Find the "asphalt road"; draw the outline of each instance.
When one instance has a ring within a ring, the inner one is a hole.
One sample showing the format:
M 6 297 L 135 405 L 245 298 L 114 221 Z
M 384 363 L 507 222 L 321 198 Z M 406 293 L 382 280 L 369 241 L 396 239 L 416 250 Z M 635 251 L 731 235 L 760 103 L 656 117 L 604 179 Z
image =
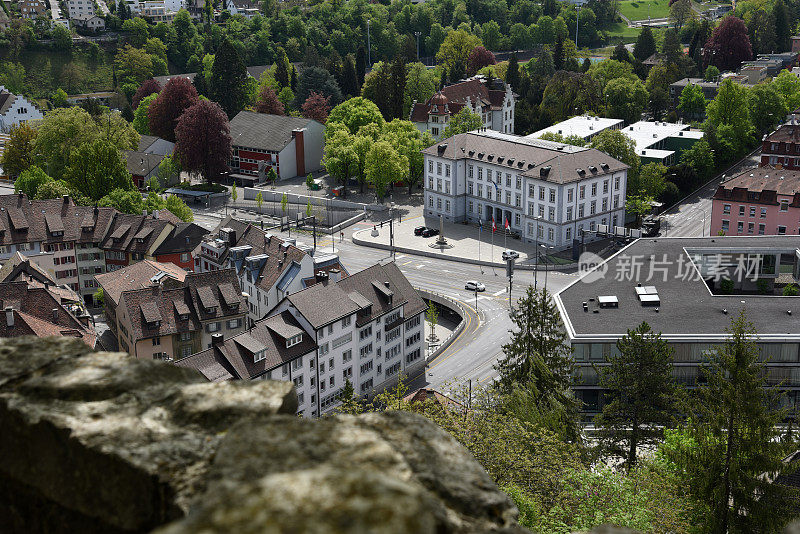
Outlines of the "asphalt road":
M 444 389 L 451 385 L 473 379 L 473 385 L 486 382 L 496 375 L 492 367 L 502 354 L 502 346 L 507 340 L 512 324 L 508 316 L 509 303 L 507 289 L 508 281 L 503 270 L 444 260 L 401 254 L 397 254 L 395 260 L 400 269 L 415 287 L 439 293 L 459 301 L 468 312 L 467 324 L 464 330 L 450 346 L 435 359 L 429 362 L 424 377 L 411 377 L 410 385 L 411 389 L 427 386 Z M 383 259 L 389 258 L 389 252 L 356 245 L 346 240 L 335 244 L 341 260 L 350 272 L 357 272 Z M 520 297 L 528 285 L 533 285 L 538 277 L 538 287 L 543 287 L 545 282 L 545 272 L 516 271 L 513 280 L 513 299 Z M 552 271 L 547 273 L 547 287 L 550 292 L 556 292 L 574 280 L 576 275 Z M 465 290 L 464 285 L 467 280 L 477 280 L 485 283 L 486 291 L 478 295 L 477 306 L 474 292 Z M 354 226 L 349 229 L 348 235 L 362 226 Z M 321 244 L 330 246 L 330 241 L 327 237 Z
M 679 204 L 666 212 L 662 217 L 661 235 L 680 237 L 700 237 L 709 235 L 711 224 L 711 212 L 712 204 L 711 199 L 723 177 L 729 177 L 750 168 L 758 166 L 760 159 L 760 148 L 753 153 L 726 170 L 724 174 L 719 175 L 696 191 Z

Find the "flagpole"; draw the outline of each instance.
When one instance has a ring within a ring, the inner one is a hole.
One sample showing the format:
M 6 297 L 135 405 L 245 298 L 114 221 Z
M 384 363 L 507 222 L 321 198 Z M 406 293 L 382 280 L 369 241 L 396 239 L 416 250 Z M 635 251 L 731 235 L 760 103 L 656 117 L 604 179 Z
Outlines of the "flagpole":
M 495 225 L 494 220 L 493 222 L 492 232 L 491 247 L 491 252 L 490 259 L 492 263 L 494 263 L 493 250 L 493 244 L 495 229 L 494 231 Z
M 504 249 L 507 249 L 507 242 L 508 228 L 507 219 L 505 219 L 503 229 L 504 227 Z
M 482 225 L 480 221 L 479 222 L 479 239 L 478 250 L 478 254 L 479 264 L 481 260 L 480 248 L 481 240 L 481 231 Z

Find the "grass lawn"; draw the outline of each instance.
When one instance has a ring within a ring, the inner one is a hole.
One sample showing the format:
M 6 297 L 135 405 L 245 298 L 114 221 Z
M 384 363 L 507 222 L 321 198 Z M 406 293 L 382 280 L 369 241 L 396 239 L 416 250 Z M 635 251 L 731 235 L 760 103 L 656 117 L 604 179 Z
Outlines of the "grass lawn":
M 619 3 L 619 9 L 620 13 L 632 21 L 637 20 L 644 20 L 648 19 L 648 12 L 651 19 L 665 18 L 669 16 L 669 4 L 668 0 L 621 0 Z
M 612 42 L 616 44 L 617 42 L 630 43 L 635 42 L 642 28 L 631 28 L 621 21 L 604 25 L 598 29 L 608 32 Z

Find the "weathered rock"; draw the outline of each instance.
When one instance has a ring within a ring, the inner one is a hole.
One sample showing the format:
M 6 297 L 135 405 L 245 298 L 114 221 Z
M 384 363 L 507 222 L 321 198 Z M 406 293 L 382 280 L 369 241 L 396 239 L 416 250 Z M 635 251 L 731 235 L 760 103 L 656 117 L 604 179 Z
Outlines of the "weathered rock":
M 422 417 L 398 412 L 313 420 L 296 418 L 297 400 L 291 383 L 271 381 L 208 383 L 196 372 L 159 362 L 133 360 L 123 353 L 89 353 L 82 342 L 72 340 L 0 339 L 0 481 L 0 530 L 4 532 L 146 532 L 161 525 L 163 533 L 225 532 L 414 533 L 524 532 L 516 523 L 516 510 L 469 453 L 443 431 Z

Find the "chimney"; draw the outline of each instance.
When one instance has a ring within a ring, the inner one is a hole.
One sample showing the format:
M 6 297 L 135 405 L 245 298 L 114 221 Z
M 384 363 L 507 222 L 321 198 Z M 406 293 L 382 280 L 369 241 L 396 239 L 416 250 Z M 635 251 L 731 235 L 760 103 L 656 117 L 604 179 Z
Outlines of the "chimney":
M 143 209 L 142 214 L 143 216 L 147 216 L 148 214 L 147 210 L 145 209 Z
M 292 138 L 295 139 L 295 145 L 296 171 L 298 176 L 303 176 L 306 174 L 305 167 L 304 138 L 304 133 L 305 129 L 297 129 L 292 131 Z
M 52 316 L 53 322 L 57 324 L 58 322 L 59 315 L 58 310 L 57 308 L 53 308 L 52 311 Z
M 341 280 L 341 271 L 338 269 L 331 269 L 327 272 L 328 276 L 328 280 L 331 282 L 337 282 Z
M 69 200 L 69 195 L 62 195 L 62 200 L 64 204 L 68 204 Z
M 10 328 L 14 327 L 14 312 L 12 307 L 10 306 L 6 306 L 5 308 L 6 322 L 8 328 Z
M 97 218 L 99 213 L 99 209 L 98 206 L 95 205 L 94 208 L 94 215 L 95 219 Z
M 186 235 L 185 240 L 186 245 L 189 245 L 190 243 L 190 239 L 188 235 L 187 237 Z
M 222 346 L 223 342 L 223 334 L 219 333 L 216 333 L 211 335 L 212 341 L 212 347 Z

